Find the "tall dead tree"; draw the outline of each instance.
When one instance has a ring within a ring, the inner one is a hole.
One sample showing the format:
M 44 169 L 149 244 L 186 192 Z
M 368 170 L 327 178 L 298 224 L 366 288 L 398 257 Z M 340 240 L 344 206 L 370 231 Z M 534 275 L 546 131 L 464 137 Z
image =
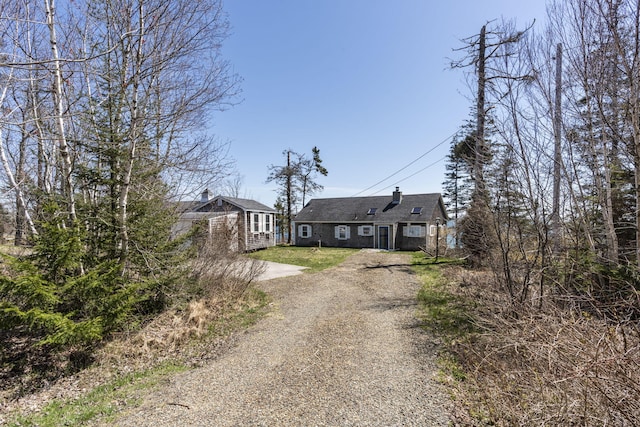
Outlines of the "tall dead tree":
M 486 149 L 485 134 L 485 130 L 486 112 L 485 107 L 486 85 L 486 24 L 481 29 L 478 42 L 477 68 L 476 123 L 475 146 L 475 157 L 473 173 L 473 177 L 476 187 L 476 196 L 484 197 L 484 193 L 486 189 L 484 179 L 483 166 L 486 161 L 485 156 Z
M 292 211 L 293 199 L 293 181 L 294 171 L 292 167 L 291 160 L 291 150 L 287 150 L 287 155 L 286 178 L 286 191 L 287 213 L 286 211 L 287 227 L 288 232 L 287 235 L 287 243 L 290 244 L 292 243 L 292 223 L 293 215 Z
M 479 35 L 462 40 L 466 46 L 458 50 L 466 51 L 467 55 L 461 60 L 452 62 L 451 68 L 465 68 L 474 67 L 477 81 L 476 103 L 475 107 L 476 127 L 474 134 L 473 166 L 472 175 L 474 186 L 471 202 L 466 216 L 460 222 L 460 228 L 463 244 L 470 253 L 471 262 L 478 265 L 484 264 L 489 259 L 488 255 L 495 243 L 494 234 L 490 220 L 489 197 L 484 170 L 485 166 L 491 159 L 491 149 L 487 143 L 486 127 L 488 112 L 491 107 L 487 105 L 486 99 L 488 86 L 493 80 L 502 79 L 521 79 L 523 76 L 516 76 L 502 75 L 497 67 L 488 67 L 489 63 L 505 55 L 503 47 L 519 41 L 525 31 L 505 32 L 488 32 L 485 24 L 481 29 Z M 488 43 L 489 35 L 496 41 Z
M 286 158 L 286 165 L 282 166 L 277 166 L 273 165 L 269 166 L 270 173 L 266 181 L 267 183 L 274 182 L 279 186 L 278 190 L 279 200 L 284 201 L 285 205 L 284 214 L 282 218 L 285 224 L 281 222 L 279 228 L 286 227 L 287 233 L 286 239 L 288 244 L 292 244 L 292 230 L 293 208 L 297 202 L 298 193 L 295 180 L 300 173 L 300 160 L 301 156 L 290 149 L 286 149 L 283 153 Z M 292 160 L 292 154 L 297 158 Z

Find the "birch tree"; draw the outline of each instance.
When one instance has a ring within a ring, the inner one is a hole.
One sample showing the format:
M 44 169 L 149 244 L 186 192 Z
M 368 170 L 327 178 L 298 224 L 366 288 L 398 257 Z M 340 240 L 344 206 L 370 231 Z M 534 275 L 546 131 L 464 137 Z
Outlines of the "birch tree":
M 11 322 L 24 322 L 54 333 L 48 338 L 57 344 L 98 339 L 129 315 L 136 303 L 160 309 L 168 292 L 166 288 L 179 273 L 175 256 L 180 254 L 170 236 L 173 215 L 170 183 L 180 174 L 202 175 L 204 181 L 225 175 L 224 149 L 215 137 L 207 135 L 209 115 L 234 103 L 239 81 L 221 57 L 220 48 L 229 27 L 220 1 L 205 2 L 145 0 L 69 1 L 41 0 L 34 2 L 23 0 L 7 9 L 0 24 L 7 28 L 1 35 L 7 55 L 2 61 L 3 115 L 0 154 L 4 173 L 26 215 L 37 214 L 31 221 L 34 247 L 31 259 L 14 263 L 15 269 L 0 286 L 9 296 L 0 311 Z M 10 99 L 3 88 L 14 88 L 16 96 Z M 17 287 L 14 279 L 26 285 Z
M 149 236 L 138 215 L 131 217 L 131 209 L 155 206 L 156 212 L 146 216 L 147 220 L 166 216 L 162 204 L 171 190 L 166 184 L 183 171 L 209 171 L 208 175 L 224 176 L 224 153 L 214 139 L 200 136 L 198 132 L 206 127 L 206 120 L 211 110 L 224 108 L 237 91 L 238 79 L 228 72 L 228 64 L 219 57 L 220 41 L 226 36 L 227 24 L 219 2 L 196 3 L 184 1 L 175 2 L 115 0 L 87 5 L 82 26 L 88 29 L 87 38 L 79 48 L 86 49 L 83 56 L 97 58 L 82 70 L 85 81 L 86 108 L 82 113 L 83 121 L 90 125 L 85 132 L 89 137 L 86 148 L 90 154 L 86 158 L 82 186 L 89 201 L 106 214 L 110 224 L 109 229 L 95 225 L 113 245 L 104 250 L 117 256 L 124 267 L 130 260 L 132 241 L 137 250 L 135 257 L 145 258 L 145 248 L 155 243 L 147 240 Z

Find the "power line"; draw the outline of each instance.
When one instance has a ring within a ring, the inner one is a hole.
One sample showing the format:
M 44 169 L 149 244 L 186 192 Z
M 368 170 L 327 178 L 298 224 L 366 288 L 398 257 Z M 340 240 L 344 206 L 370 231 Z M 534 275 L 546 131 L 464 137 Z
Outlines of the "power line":
M 447 142 L 459 133 L 457 131 L 449 136 L 441 142 L 430 149 L 415 159 L 392 174 L 383 179 L 367 188 L 353 195 L 352 197 L 355 197 L 373 188 L 386 181 L 394 176 L 398 174 L 424 157 L 440 146 Z
M 387 187 L 385 187 L 379 190 L 374 193 L 371 193 L 370 196 L 376 195 L 384 190 L 389 190 L 387 189 L 392 188 L 405 181 L 420 173 L 429 168 L 439 163 L 443 160 L 447 158 L 447 156 L 443 156 L 443 157 L 419 170 L 408 176 Z

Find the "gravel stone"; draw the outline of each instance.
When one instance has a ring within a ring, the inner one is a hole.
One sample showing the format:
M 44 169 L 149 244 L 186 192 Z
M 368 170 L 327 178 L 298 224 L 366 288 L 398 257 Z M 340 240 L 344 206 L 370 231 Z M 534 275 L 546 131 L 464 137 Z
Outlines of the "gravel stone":
M 448 426 L 450 403 L 445 392 L 434 379 L 437 344 L 435 339 L 420 328 L 416 315 L 416 296 L 421 284 L 410 270 L 410 255 L 363 250 L 351 256 L 342 265 L 314 274 L 305 274 L 261 282 L 257 285 L 273 297 L 273 311 L 236 340 L 234 347 L 205 366 L 177 375 L 159 389 L 144 397 L 142 405 L 123 414 L 114 424 L 122 426 Z

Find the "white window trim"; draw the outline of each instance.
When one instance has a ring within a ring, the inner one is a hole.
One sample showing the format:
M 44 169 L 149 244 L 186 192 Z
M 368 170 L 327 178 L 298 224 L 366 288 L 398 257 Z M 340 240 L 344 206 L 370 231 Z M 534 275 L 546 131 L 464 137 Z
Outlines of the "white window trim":
M 408 224 L 410 225 L 405 225 L 403 228 L 403 234 L 405 237 L 416 238 L 424 238 L 426 233 L 426 227 L 422 225 L 414 225 Z
M 263 226 L 264 232 L 269 233 L 271 232 L 271 222 L 272 224 L 271 218 L 271 214 L 264 214 L 264 228 Z
M 349 240 L 350 236 L 350 226 L 346 225 L 339 225 L 335 227 L 335 238 L 338 240 Z M 342 232 L 344 229 L 344 237 L 341 237 Z
M 298 233 L 299 237 L 304 239 L 309 238 L 312 236 L 312 226 L 308 224 L 303 224 L 298 226 Z
M 374 234 L 374 229 L 373 225 L 360 225 L 362 226 L 358 226 L 358 235 L 361 236 L 373 236 Z
M 262 222 L 262 217 L 263 215 L 259 213 L 252 212 L 251 215 L 251 229 L 252 233 L 256 234 L 261 232 L 263 231 Z M 257 216 L 257 221 L 256 219 Z

